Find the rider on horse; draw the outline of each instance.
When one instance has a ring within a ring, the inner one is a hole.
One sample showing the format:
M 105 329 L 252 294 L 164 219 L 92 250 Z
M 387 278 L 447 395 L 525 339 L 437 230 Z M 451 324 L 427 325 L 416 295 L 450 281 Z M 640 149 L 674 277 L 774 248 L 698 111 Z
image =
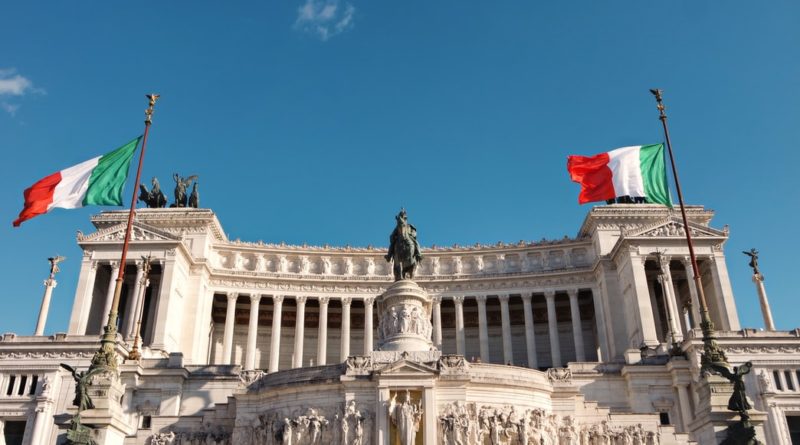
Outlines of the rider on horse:
M 400 213 L 396 217 L 397 224 L 390 237 L 390 243 L 387 255 L 385 257 L 387 261 L 393 261 L 394 276 L 396 281 L 403 279 L 413 279 L 417 263 L 421 261 L 422 257 L 416 235 L 416 228 L 407 222 L 407 217 L 405 209 L 401 209 Z

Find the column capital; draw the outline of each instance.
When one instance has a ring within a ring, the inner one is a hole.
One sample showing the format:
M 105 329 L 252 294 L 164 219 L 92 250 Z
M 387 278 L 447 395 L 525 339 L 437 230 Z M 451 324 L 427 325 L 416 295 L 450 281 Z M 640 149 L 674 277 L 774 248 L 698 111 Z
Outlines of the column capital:
M 279 305 L 283 303 L 284 297 L 283 295 L 273 295 L 272 298 L 273 302 L 275 305 Z
M 454 304 L 458 305 L 462 305 L 464 301 L 465 297 L 463 295 L 459 295 L 457 296 L 453 296 L 452 298 L 454 302 Z
M 50 287 L 54 288 L 57 286 L 57 282 L 56 280 L 52 278 L 49 278 L 43 281 L 45 287 Z M 755 277 L 754 275 L 754 279 L 755 281 Z
M 375 301 L 375 297 L 369 296 L 371 297 L 366 297 L 363 299 L 365 306 L 371 306 L 373 305 Z
M 119 261 L 111 261 L 108 263 L 110 267 L 114 270 L 118 270 L 119 268 Z
M 350 306 L 352 302 L 352 298 L 350 297 L 344 297 L 341 299 L 341 303 L 343 307 L 346 306 Z
M 236 292 L 230 291 L 226 293 L 227 299 L 229 302 L 233 300 L 234 302 L 238 297 L 238 293 Z
M 143 271 L 144 261 L 140 259 L 141 260 L 135 260 L 134 263 L 137 269 L 137 273 L 141 273 Z
M 440 305 L 442 300 L 442 298 L 440 295 L 436 295 L 431 297 L 432 299 L 432 303 L 435 305 Z
M 477 302 L 482 305 L 485 305 L 487 301 L 488 298 L 487 295 L 477 295 L 476 298 Z
M 506 304 L 509 302 L 510 296 L 509 294 L 498 294 L 498 299 L 499 299 L 501 303 L 505 303 Z
M 98 261 L 90 261 L 90 266 L 89 266 L 91 270 L 96 271 L 97 267 L 98 267 L 99 263 Z
M 318 300 L 320 306 L 326 306 L 328 305 L 330 301 L 330 297 L 319 297 Z
M 544 292 L 545 297 L 549 300 L 553 299 L 556 293 L 554 289 L 545 289 Z
M 296 299 L 296 303 L 299 305 L 305 305 L 307 301 L 308 297 L 306 296 L 297 296 Z
M 528 292 L 525 292 L 520 294 L 522 299 L 524 303 L 531 303 L 532 299 L 532 293 Z
M 576 288 L 571 288 L 566 291 L 570 299 L 574 299 L 577 298 L 578 294 L 578 289 Z
M 250 295 L 251 304 L 252 303 L 256 303 L 261 301 L 259 300 L 263 297 L 262 296 L 261 294 L 254 294 L 256 293 Z

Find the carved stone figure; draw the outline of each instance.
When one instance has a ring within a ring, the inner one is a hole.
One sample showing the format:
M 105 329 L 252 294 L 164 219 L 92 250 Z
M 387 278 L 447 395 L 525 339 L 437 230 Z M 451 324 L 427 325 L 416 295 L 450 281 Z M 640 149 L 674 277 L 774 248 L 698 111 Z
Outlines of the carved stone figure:
M 453 258 L 453 272 L 454 274 L 459 275 L 463 273 L 463 265 L 462 260 L 460 256 L 457 256 Z
M 257 259 L 256 260 L 256 269 L 254 269 L 258 272 L 265 272 L 267 269 L 267 263 L 266 258 L 262 255 L 258 255 Z
M 373 258 L 367 258 L 366 262 L 367 264 L 366 269 L 367 275 L 371 275 L 370 276 L 375 274 L 375 262 Z
M 155 176 L 151 180 L 152 187 L 149 191 L 144 184 L 140 184 L 140 192 L 138 200 L 144 203 L 149 208 L 161 208 L 165 207 L 167 203 L 167 199 L 163 192 L 161 191 L 159 182 Z
M 304 274 L 308 274 L 310 270 L 310 261 L 308 257 L 308 256 L 303 255 L 300 259 L 300 264 L 299 273 Z
M 188 199 L 187 190 L 190 184 L 198 178 L 198 175 L 193 175 L 183 178 L 176 173 L 172 176 L 176 183 L 176 186 L 174 192 L 175 201 L 170 207 L 187 207 L 188 203 Z
M 353 275 L 354 271 L 354 266 L 352 258 L 347 257 L 349 258 L 345 258 L 344 263 L 344 274 L 348 276 Z
M 410 391 L 407 390 L 404 399 L 402 403 L 397 403 L 395 394 L 391 397 L 389 408 L 389 415 L 398 432 L 399 440 L 399 445 L 414 445 L 416 442 L 416 437 L 419 430 L 420 423 L 423 413 L 421 407 L 421 403 L 414 404 L 411 399 Z
M 156 434 L 151 437 L 150 442 L 153 445 L 167 445 L 172 444 L 176 436 L 175 433 L 171 431 L 167 433 L 160 433 Z
M 332 274 L 332 263 L 330 258 L 328 257 L 322 257 L 322 262 L 323 268 L 322 273 L 326 275 L 328 275 Z
M 414 278 L 416 267 L 422 258 L 416 234 L 416 228 L 407 222 L 407 217 L 405 209 L 402 209 L 396 217 L 396 226 L 390 237 L 390 243 L 387 255 L 385 256 L 386 262 L 393 262 L 393 269 L 395 281 Z

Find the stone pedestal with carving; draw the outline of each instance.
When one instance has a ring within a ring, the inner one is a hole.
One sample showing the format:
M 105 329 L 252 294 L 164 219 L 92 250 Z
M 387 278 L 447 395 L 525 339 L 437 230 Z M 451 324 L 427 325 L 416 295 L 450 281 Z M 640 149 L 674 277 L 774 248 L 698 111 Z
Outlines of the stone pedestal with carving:
M 378 351 L 429 351 L 435 348 L 431 340 L 432 326 L 430 321 L 431 309 L 431 298 L 421 287 L 411 280 L 400 280 L 391 285 L 377 300 L 378 311 L 380 315 L 379 322 L 379 336 Z
M 733 384 L 723 377 L 711 375 L 699 381 L 697 389 L 700 401 L 697 407 L 695 420 L 689 424 L 689 429 L 693 435 L 693 439 L 698 443 L 720 443 L 726 438 L 727 428 L 740 420 L 738 413 L 727 410 L 728 402 L 733 390 Z M 755 428 L 758 440 L 765 443 L 764 423 L 767 418 L 766 413 L 754 410 L 749 410 L 750 422 Z
M 93 409 L 84 410 L 80 414 L 82 424 L 92 428 L 92 436 L 97 445 L 122 445 L 126 436 L 136 433 L 136 425 L 128 424 L 129 416 L 124 415 L 121 403 L 125 390 L 125 386 L 116 374 L 109 372 L 99 374 L 94 377 L 88 390 L 92 401 L 94 405 Z

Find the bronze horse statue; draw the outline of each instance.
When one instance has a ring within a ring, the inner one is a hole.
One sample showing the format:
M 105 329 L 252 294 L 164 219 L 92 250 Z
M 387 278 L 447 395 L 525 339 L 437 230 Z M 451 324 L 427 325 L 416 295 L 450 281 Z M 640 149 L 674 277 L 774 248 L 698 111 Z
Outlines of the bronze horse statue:
M 402 209 L 396 217 L 396 226 L 390 236 L 390 243 L 387 255 L 384 258 L 389 262 L 393 262 L 393 269 L 395 281 L 406 279 L 413 279 L 417 265 L 422 259 L 418 242 L 416 236 L 416 228 L 407 222 L 406 210 Z

